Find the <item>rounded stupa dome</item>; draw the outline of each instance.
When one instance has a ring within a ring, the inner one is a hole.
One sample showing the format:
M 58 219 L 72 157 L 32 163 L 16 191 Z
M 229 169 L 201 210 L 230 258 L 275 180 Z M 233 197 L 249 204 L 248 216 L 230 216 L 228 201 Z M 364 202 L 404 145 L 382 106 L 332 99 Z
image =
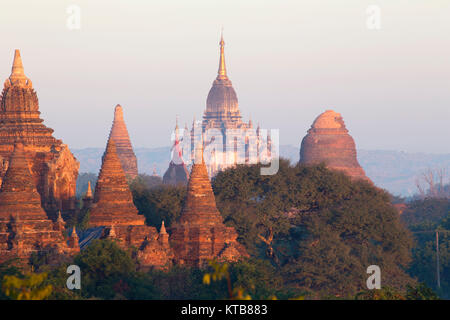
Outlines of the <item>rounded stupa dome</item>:
M 220 113 L 235 112 L 239 111 L 238 102 L 237 96 L 235 91 L 231 84 L 231 81 L 215 80 L 213 85 L 209 92 L 207 97 L 206 108 L 206 112 L 218 112 Z
M 327 110 L 316 118 L 312 125 L 312 128 L 319 129 L 338 129 L 340 128 L 345 127 L 343 121 L 341 114 L 336 112 L 332 110 Z

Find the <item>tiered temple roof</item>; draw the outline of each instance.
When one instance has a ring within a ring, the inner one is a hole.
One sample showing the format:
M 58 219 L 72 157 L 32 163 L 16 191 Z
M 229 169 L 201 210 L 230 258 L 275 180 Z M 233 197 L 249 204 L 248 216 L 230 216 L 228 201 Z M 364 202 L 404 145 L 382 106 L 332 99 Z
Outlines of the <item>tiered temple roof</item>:
M 64 222 L 59 214 L 58 220 L 54 222 L 50 221 L 41 206 L 40 196 L 36 188 L 31 174 L 27 157 L 23 144 L 17 143 L 9 163 L 10 163 L 0 190 L 0 262 L 8 260 L 15 257 L 21 258 L 23 262 L 26 262 L 33 252 L 52 251 L 61 256 L 68 255 L 78 251 L 79 247 L 68 247 L 63 234 L 64 228 Z
M 121 163 L 117 154 L 115 141 L 110 137 L 108 141 L 107 146 L 102 159 L 102 166 L 100 170 L 95 190 L 94 198 L 94 202 L 90 211 L 90 226 L 109 226 L 113 224 L 118 225 L 144 225 L 145 218 L 141 215 L 138 215 L 138 211 L 134 205 L 132 195 L 128 184 Z
M 171 243 L 175 253 L 175 259 L 178 263 L 194 266 L 202 266 L 212 259 L 217 258 L 220 260 L 235 261 L 247 255 L 245 248 L 236 240 L 238 235 L 233 227 L 228 227 L 224 225 L 222 217 L 216 206 L 215 198 L 212 189 L 203 157 L 203 147 L 199 146 L 196 151 L 196 160 L 193 164 L 188 185 L 188 189 L 185 203 L 178 221 L 171 229 Z
M 23 144 L 30 160 L 30 168 L 32 172 L 34 182 L 41 197 L 43 207 L 52 219 L 56 219 L 57 212 L 61 209 L 65 212 L 72 212 L 75 208 L 75 190 L 79 167 L 79 163 L 65 144 L 52 136 L 53 130 L 45 126 L 40 116 L 38 98 L 33 88 L 31 80 L 25 75 L 20 52 L 16 49 L 10 77 L 6 79 L 0 101 L 0 182 L 6 172 L 10 158 L 14 148 L 14 144 L 18 141 Z
M 115 108 L 113 124 L 110 133 L 110 139 L 113 139 L 116 145 L 116 150 L 126 176 L 133 179 L 138 175 L 137 160 L 136 156 L 133 150 L 131 142 L 126 125 L 124 119 L 123 114 L 123 110 L 122 106 L 118 104 Z

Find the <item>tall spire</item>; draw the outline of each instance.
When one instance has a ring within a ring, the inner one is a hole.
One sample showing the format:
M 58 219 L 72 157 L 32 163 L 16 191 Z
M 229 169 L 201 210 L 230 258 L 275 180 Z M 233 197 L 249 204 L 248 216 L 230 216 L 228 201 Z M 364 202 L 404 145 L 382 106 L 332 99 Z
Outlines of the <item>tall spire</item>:
M 114 111 L 114 120 L 111 129 L 109 137 L 114 140 L 117 150 L 117 154 L 119 157 L 121 164 L 126 175 L 133 179 L 138 175 L 137 160 L 136 156 L 133 150 L 131 142 L 126 125 L 124 119 L 122 106 L 119 104 L 117 104 Z
M 223 31 L 221 35 L 220 46 L 220 55 L 219 66 L 218 75 L 217 79 L 226 79 L 229 77 L 227 77 L 225 61 L 224 48 L 225 43 L 223 39 Z

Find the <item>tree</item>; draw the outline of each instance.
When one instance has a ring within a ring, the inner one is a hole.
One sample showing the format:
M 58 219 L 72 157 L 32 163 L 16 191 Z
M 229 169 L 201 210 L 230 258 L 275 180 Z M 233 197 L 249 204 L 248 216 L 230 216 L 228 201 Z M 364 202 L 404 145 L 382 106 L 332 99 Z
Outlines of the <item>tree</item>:
M 47 298 L 51 295 L 52 289 L 52 285 L 45 285 L 44 282 L 47 277 L 47 273 L 28 273 L 21 276 L 10 275 L 6 275 L 3 277 L 2 290 L 6 296 L 14 300 L 43 300 Z
M 219 210 L 224 216 L 226 223 L 235 227 L 239 234 L 239 240 L 243 242 L 253 258 L 268 258 L 282 275 L 285 281 L 285 286 L 308 291 L 314 295 L 350 296 L 364 288 L 367 276 L 366 269 L 369 265 L 376 264 L 382 268 L 384 284 L 401 289 L 414 282 L 404 271 L 410 261 L 411 237 L 409 233 L 400 222 L 397 211 L 392 207 L 390 195 L 365 181 L 353 181 L 343 173 L 329 170 L 323 165 L 307 166 L 302 165 L 292 166 L 288 161 L 281 159 L 278 174 L 270 176 L 260 176 L 259 166 L 240 166 L 220 172 L 212 182 Z
M 161 226 L 161 222 L 164 220 L 166 226 L 169 227 L 179 217 L 186 195 L 186 187 L 182 186 L 169 186 L 163 185 L 150 189 L 141 183 L 137 182 L 131 185 L 131 189 L 133 194 L 133 200 L 140 213 L 146 217 L 146 224 L 159 228 Z
M 128 288 L 126 283 L 126 279 L 135 272 L 136 268 L 130 253 L 123 250 L 114 242 L 109 240 L 97 240 L 92 241 L 90 245 L 78 255 L 74 259 L 74 264 L 78 265 L 82 271 L 82 292 L 85 297 L 93 296 L 108 299 L 113 299 L 117 293 L 123 295 Z

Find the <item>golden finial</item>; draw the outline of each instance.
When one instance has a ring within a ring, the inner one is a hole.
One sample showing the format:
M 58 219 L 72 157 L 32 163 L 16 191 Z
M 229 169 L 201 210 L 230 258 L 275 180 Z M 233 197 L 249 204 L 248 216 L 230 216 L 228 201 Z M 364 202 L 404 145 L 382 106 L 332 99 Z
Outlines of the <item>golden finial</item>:
M 223 39 L 223 28 L 222 30 L 220 43 L 220 58 L 219 62 L 218 79 L 227 79 L 226 68 L 225 64 L 224 47 L 225 43 Z

